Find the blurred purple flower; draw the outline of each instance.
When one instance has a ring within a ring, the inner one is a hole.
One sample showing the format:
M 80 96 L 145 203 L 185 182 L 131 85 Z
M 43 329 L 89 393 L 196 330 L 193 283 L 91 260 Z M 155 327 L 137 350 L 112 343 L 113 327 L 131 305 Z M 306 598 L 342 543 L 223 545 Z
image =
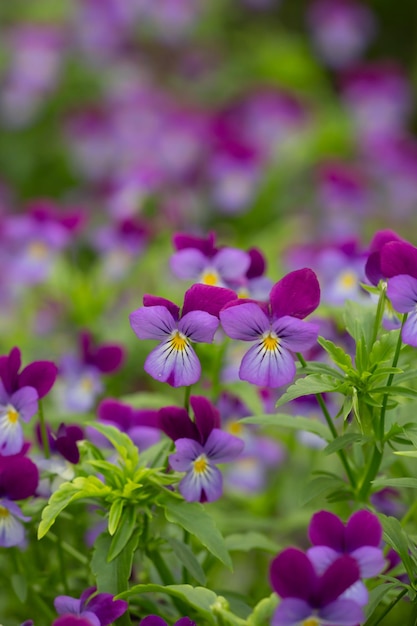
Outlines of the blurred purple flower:
M 168 457 L 171 466 L 174 470 L 187 473 L 179 484 L 179 490 L 186 500 L 190 501 L 211 502 L 220 498 L 223 491 L 223 481 L 221 471 L 215 466 L 219 463 L 224 463 L 232 461 L 238 458 L 244 447 L 244 443 L 241 439 L 220 430 L 220 416 L 218 411 L 204 396 L 191 396 L 190 402 L 196 420 L 192 422 L 186 410 L 178 407 L 165 407 L 159 411 L 159 421 L 161 429 L 176 443 L 176 452 Z
M 105 398 L 98 406 L 97 411 L 98 419 L 103 422 L 112 424 L 121 431 L 126 433 L 138 447 L 140 451 L 144 450 L 158 442 L 160 438 L 160 433 L 158 419 L 158 411 L 149 409 L 136 409 L 124 403 L 112 398 Z M 94 442 L 99 442 L 99 445 L 108 445 L 108 440 L 102 437 L 92 427 L 88 429 L 89 438 Z
M 148 237 L 148 232 L 143 222 L 131 218 L 127 218 L 99 228 L 93 235 L 92 242 L 94 247 L 100 253 L 103 266 L 103 270 L 105 275 L 112 280 L 118 280 L 123 277 L 133 264 L 143 252 L 146 246 Z
M 0 456 L 0 546 L 7 547 L 22 545 L 24 541 L 24 528 L 21 522 L 30 520 L 32 518 L 24 516 L 19 507 L 12 501 L 25 499 L 35 494 L 39 479 L 39 473 L 35 464 L 28 458 L 22 454 L 17 454 L 9 456 Z
M 156 615 L 149 615 L 142 619 L 138 626 L 168 626 L 168 624 L 160 617 Z M 187 617 L 183 617 L 176 621 L 173 626 L 197 626 L 196 623 Z
M 128 603 L 123 600 L 114 600 L 114 595 L 107 593 L 96 593 L 96 587 L 90 587 L 84 591 L 78 599 L 68 596 L 57 596 L 54 601 L 54 605 L 58 614 L 62 616 L 59 620 L 54 621 L 53 626 L 68 626 L 77 625 L 84 626 L 84 623 L 89 626 L 108 626 L 125 613 L 128 607 Z M 81 618 L 86 622 L 74 621 L 70 616 Z
M 166 299 L 149 295 L 145 295 L 143 300 L 144 306 L 132 312 L 129 316 L 131 327 L 139 339 L 159 339 L 160 343 L 145 360 L 144 370 L 155 379 L 175 387 L 192 385 L 199 380 L 201 373 L 201 366 L 195 351 L 191 346 L 191 342 L 211 343 L 218 326 L 218 314 L 223 305 L 236 297 L 233 291 L 224 288 L 205 285 L 195 284 L 185 293 L 181 316 L 179 307 Z
M 273 589 L 282 599 L 272 618 L 271 626 L 290 626 L 328 624 L 343 626 L 355 626 L 365 618 L 360 606 L 352 600 L 339 597 L 359 579 L 359 569 L 354 559 L 349 556 L 340 556 L 319 576 L 308 556 L 296 548 L 288 548 L 283 551 L 273 560 L 270 570 L 270 578 Z
M 391 230 L 387 229 L 385 230 L 377 231 L 373 237 L 370 244 L 365 269 L 366 276 L 372 285 L 377 286 L 380 280 L 386 278 L 382 273 L 381 264 L 381 252 L 385 244 L 395 241 L 399 242 L 403 241 L 397 233 Z
M 23 430 L 20 421 L 27 422 L 38 412 L 38 394 L 35 388 L 26 386 L 11 394 L 7 393 L 3 384 L 0 380 L 0 453 L 7 456 L 19 453 L 22 449 L 24 444 Z
M 269 305 L 261 305 L 254 302 L 235 301 L 226 306 L 220 313 L 221 325 L 230 338 L 257 343 L 244 355 L 240 366 L 239 377 L 253 384 L 266 387 L 278 387 L 293 381 L 296 369 L 292 353 L 308 348 L 316 342 L 318 334 L 318 326 L 301 320 L 317 308 L 320 298 L 320 289 L 316 276 L 313 271 L 305 268 L 288 274 L 275 284 L 271 291 Z

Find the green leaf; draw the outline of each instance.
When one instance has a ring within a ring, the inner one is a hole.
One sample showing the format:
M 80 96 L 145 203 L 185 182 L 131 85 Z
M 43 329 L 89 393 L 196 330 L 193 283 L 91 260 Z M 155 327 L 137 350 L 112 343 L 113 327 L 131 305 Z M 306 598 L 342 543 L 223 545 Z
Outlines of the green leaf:
M 141 524 L 141 520 L 138 520 L 136 509 L 132 506 L 126 506 L 121 521 L 113 537 L 109 550 L 107 558 L 109 562 L 116 558 L 124 548 L 130 539 L 135 529 Z
M 112 502 L 109 513 L 108 524 L 108 532 L 112 537 L 115 533 L 119 524 L 123 511 L 125 500 L 118 498 Z
M 277 594 L 273 594 L 267 598 L 262 599 L 255 607 L 253 611 L 249 616 L 247 620 L 247 626 L 264 626 L 271 623 L 273 615 L 278 605 L 279 601 Z
M 393 385 L 389 386 L 372 388 L 372 393 L 389 394 L 393 396 L 398 396 L 406 397 L 412 399 L 417 399 L 417 391 L 413 389 L 408 387 L 398 386 Z
M 346 329 L 356 342 L 362 340 L 364 347 L 369 352 L 373 335 L 374 321 L 374 310 L 353 301 L 347 301 L 344 308 L 343 317 Z
M 95 476 L 81 477 L 76 478 L 71 482 L 62 483 L 58 489 L 52 495 L 48 503 L 42 512 L 42 518 L 38 530 L 38 539 L 43 538 L 55 521 L 58 515 L 72 502 L 81 499 L 88 498 L 105 497 L 111 492 L 110 488 L 105 485 Z
M 343 381 L 345 377 L 344 375 L 333 367 L 324 363 L 312 361 L 308 361 L 305 366 L 300 363 L 297 363 L 297 367 L 298 373 L 311 374 L 323 374 Z
M 172 500 L 168 500 L 163 504 L 166 520 L 180 526 L 193 535 L 216 557 L 229 568 L 232 569 L 232 563 L 226 547 L 225 541 L 210 515 L 200 503 Z
M 123 599 L 130 598 L 133 596 L 144 593 L 154 592 L 166 594 L 179 599 L 193 608 L 205 619 L 211 624 L 216 624 L 213 614 L 213 609 L 219 597 L 212 591 L 203 587 L 193 587 L 190 585 L 172 585 L 144 584 L 140 584 L 132 587 L 127 591 L 119 594 L 118 598 Z
M 380 514 L 379 517 L 383 527 L 386 542 L 398 553 L 411 580 L 414 578 L 412 563 L 409 553 L 409 541 L 407 535 L 399 522 L 396 518 L 387 516 Z
M 363 435 L 359 433 L 347 433 L 338 437 L 329 443 L 323 451 L 325 455 L 329 455 L 338 451 L 345 448 L 351 444 L 360 442 L 364 444 L 370 441 L 370 437 Z
M 365 608 L 365 614 L 367 619 L 369 619 L 376 609 L 386 597 L 390 590 L 398 586 L 398 582 L 396 583 L 384 582 L 383 584 L 379 585 L 373 589 L 369 593 L 369 599 L 367 604 Z
M 261 534 L 253 531 L 246 533 L 233 534 L 228 536 L 225 541 L 229 551 L 237 551 L 246 552 L 255 549 L 265 550 L 274 554 L 278 552 L 280 548 L 278 544 Z
M 25 576 L 20 574 L 16 573 L 11 575 L 11 584 L 14 591 L 16 595 L 22 604 L 25 604 L 27 600 L 28 588 L 28 582 Z
M 373 485 L 378 488 L 384 488 L 385 486 L 389 487 L 410 488 L 417 488 L 417 478 L 409 477 L 400 477 L 398 478 L 381 478 L 377 480 L 373 481 Z
M 329 355 L 335 364 L 346 373 L 348 373 L 353 369 L 351 356 L 346 353 L 343 349 L 335 344 L 331 341 L 321 337 L 322 336 L 318 337 L 318 342 Z
M 163 438 L 161 441 L 153 445 L 142 452 L 140 452 L 139 459 L 139 465 L 142 467 L 149 467 L 151 468 L 162 467 L 166 461 L 169 453 L 172 452 L 173 447 L 173 442 L 167 438 Z
M 265 414 L 241 419 L 239 422 L 266 426 L 283 427 L 295 430 L 301 430 L 310 432 L 315 434 L 326 440 L 326 441 L 332 438 L 327 427 L 323 423 L 316 419 L 290 415 L 286 414 Z
M 346 483 L 340 478 L 334 475 L 321 475 L 311 480 L 306 486 L 300 501 L 300 505 L 304 505 L 316 497 L 337 488 L 338 489 L 346 487 Z
M 173 552 L 178 559 L 187 570 L 199 584 L 204 585 L 206 584 L 206 577 L 201 565 L 189 546 L 185 543 L 173 537 L 166 537 L 166 540 L 169 544 Z
M 379 338 L 374 344 L 369 355 L 369 360 L 370 366 L 375 365 L 379 368 L 381 364 L 389 362 L 391 363 L 393 358 L 400 330 L 394 330 L 386 333 Z
M 109 561 L 109 556 L 112 543 L 112 539 L 108 533 L 103 533 L 97 539 L 94 544 L 94 548 L 91 563 L 91 569 L 96 579 L 99 593 L 110 593 L 114 595 L 125 591 L 128 587 L 128 583 L 131 573 L 133 558 L 138 542 L 138 534 L 132 535 L 122 551 L 116 557 Z
M 133 442 L 128 435 L 124 433 L 117 428 L 109 424 L 105 424 L 97 422 L 89 422 L 87 425 L 93 428 L 105 436 L 117 451 L 122 458 L 129 461 L 133 467 L 137 465 L 139 460 L 139 454 L 137 446 Z
M 338 390 L 339 382 L 335 380 L 332 380 L 330 376 L 316 375 L 313 374 L 299 379 L 292 385 L 286 391 L 276 403 L 276 407 L 279 407 L 288 402 L 297 398 L 307 395 L 334 391 Z

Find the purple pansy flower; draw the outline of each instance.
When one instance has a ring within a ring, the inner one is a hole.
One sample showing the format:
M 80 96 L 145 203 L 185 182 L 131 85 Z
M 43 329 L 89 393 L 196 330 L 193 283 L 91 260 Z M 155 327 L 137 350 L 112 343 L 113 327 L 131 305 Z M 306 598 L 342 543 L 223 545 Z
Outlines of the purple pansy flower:
M 55 433 L 47 425 L 47 432 L 50 452 L 59 454 L 66 460 L 74 464 L 78 463 L 80 458 L 80 453 L 76 442 L 84 439 L 84 433 L 82 428 L 76 424 L 67 424 L 61 423 Z M 39 445 L 42 446 L 43 442 L 39 423 L 36 426 L 36 434 Z
M 145 371 L 155 379 L 175 387 L 192 385 L 199 380 L 201 373 L 201 366 L 195 351 L 191 346 L 191 342 L 211 343 L 219 324 L 218 315 L 222 306 L 236 297 L 235 293 L 225 288 L 196 284 L 191 287 L 185 294 L 181 315 L 179 307 L 166 299 L 146 294 L 143 299 L 144 306 L 131 313 L 129 317 L 131 326 L 136 335 L 141 339 L 155 339 L 161 342 L 149 355 L 146 360 L 144 366 Z
M 243 356 L 238 375 L 241 379 L 260 386 L 275 388 L 291 382 L 295 375 L 296 369 L 292 353 L 311 347 L 317 340 L 319 326 L 301 320 L 317 308 L 320 297 L 320 289 L 316 276 L 312 270 L 306 268 L 286 274 L 271 290 L 269 306 L 247 301 L 235 301 L 221 311 L 220 318 L 224 330 L 230 338 L 257 343 Z
M 7 392 L 2 381 L 0 381 L 0 453 L 6 456 L 16 454 L 22 450 L 24 443 L 23 428 L 22 430 L 21 421 L 28 422 L 38 410 L 38 394 L 35 388 L 27 386 L 21 388 L 11 394 Z
M 160 617 L 156 615 L 148 615 L 147 617 L 143 618 L 139 624 L 139 626 L 168 626 L 165 620 Z M 187 617 L 183 617 L 175 622 L 174 626 L 196 626 L 196 623 Z
M 24 528 L 21 522 L 30 520 L 30 517 L 24 516 L 19 507 L 14 501 L 28 498 L 34 494 L 38 485 L 39 475 L 36 465 L 28 458 L 21 454 L 17 454 L 10 456 L 0 456 L 0 547 L 7 547 L 15 546 L 23 544 L 24 539 Z
M 378 285 L 380 280 L 386 278 L 383 274 L 381 267 L 381 251 L 385 245 L 391 242 L 401 242 L 406 243 L 396 232 L 389 229 L 376 232 L 369 246 L 369 253 L 365 267 L 365 273 L 370 283 L 376 286 Z
M 348 554 L 357 562 L 362 579 L 376 576 L 385 568 L 385 560 L 380 545 L 382 537 L 382 528 L 377 516 L 366 510 L 360 510 L 351 515 L 346 525 L 333 513 L 326 511 L 321 511 L 313 515 L 309 528 L 309 537 L 313 547 L 307 551 L 307 555 L 313 563 L 316 570 L 321 573 L 342 554 Z
M 114 596 L 109 593 L 96 593 L 96 587 L 90 587 L 84 591 L 79 599 L 68 596 L 60 596 L 56 597 L 54 604 L 56 611 L 62 617 L 54 622 L 54 626 L 69 626 L 76 625 L 84 626 L 84 623 L 90 626 L 108 626 L 125 613 L 128 607 L 128 603 L 122 600 L 113 600 Z M 86 621 L 74 621 L 71 616 L 82 618 Z
M 417 348 L 417 278 L 406 274 L 394 276 L 388 280 L 387 295 L 394 309 L 400 313 L 405 314 L 409 314 L 402 328 L 402 341 L 407 344 Z
M 272 618 L 271 626 L 325 626 L 357 626 L 364 618 L 361 607 L 353 600 L 339 597 L 359 579 L 359 568 L 354 559 L 349 556 L 340 556 L 319 576 L 308 556 L 296 548 L 288 548 L 283 551 L 273 560 L 270 570 L 270 578 L 273 589 L 282 599 Z
M 194 413 L 195 421 L 191 421 L 186 410 L 178 407 L 167 407 L 160 409 L 159 414 L 160 428 L 176 443 L 176 452 L 168 457 L 171 466 L 174 470 L 187 473 L 179 484 L 179 490 L 187 501 L 214 501 L 221 497 L 223 488 L 222 474 L 215 464 L 229 462 L 238 458 L 244 447 L 244 441 L 220 429 L 220 416 L 218 410 L 205 398 L 201 396 L 191 396 L 190 403 Z
M 232 282 L 242 280 L 251 264 L 251 259 L 248 254 L 238 249 L 229 247 L 218 248 L 214 246 L 214 234 L 210 234 L 207 239 L 184 235 L 180 233 L 174 236 L 173 242 L 177 250 L 170 259 L 171 270 L 176 276 L 182 279 L 190 279 L 207 285 L 220 286 L 231 286 Z M 188 245 L 186 245 L 188 237 Z
M 39 399 L 43 398 L 51 389 L 55 381 L 57 374 L 57 367 L 52 361 L 34 361 L 28 365 L 19 373 L 21 365 L 21 353 L 18 347 L 14 347 L 8 355 L 0 356 L 0 378 L 3 383 L 6 392 L 11 395 L 23 387 L 32 387 L 36 390 Z

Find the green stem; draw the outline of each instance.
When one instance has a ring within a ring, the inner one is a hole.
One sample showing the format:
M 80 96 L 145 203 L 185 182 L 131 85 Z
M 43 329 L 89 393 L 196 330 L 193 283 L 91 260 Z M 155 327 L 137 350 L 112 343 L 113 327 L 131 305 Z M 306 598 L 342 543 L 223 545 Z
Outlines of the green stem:
M 322 394 L 318 393 L 315 396 L 322 412 L 325 418 L 327 424 L 334 440 L 337 438 L 338 434 L 333 422 L 332 418 L 323 399 Z M 343 450 L 339 450 L 337 453 L 343 465 L 352 488 L 356 488 L 356 480 L 354 475 L 349 464 L 346 456 Z M 302 366 L 306 367 L 307 363 L 301 354 L 297 352 L 297 356 Z
M 40 398 L 38 402 L 39 409 L 38 413 L 39 417 L 39 420 L 41 435 L 42 444 L 44 453 L 46 459 L 50 459 L 50 450 L 48 434 L 45 421 L 42 402 Z
M 184 407 L 188 413 L 189 411 L 190 405 L 191 385 L 190 385 L 186 387 L 185 386 L 184 403 Z
M 387 286 L 385 282 L 382 285 L 377 307 L 372 337 L 371 339 L 370 350 L 376 341 L 378 334 L 379 329 L 381 325 L 385 308 L 386 292 Z
M 402 318 L 401 326 L 392 364 L 393 369 L 397 366 L 399 358 L 402 345 L 402 331 L 408 315 L 409 314 L 405 313 Z M 380 439 L 382 443 L 385 435 L 385 417 L 389 394 L 390 393 L 386 392 L 383 397 L 379 428 L 380 426 Z M 391 373 L 388 377 L 386 387 L 390 387 L 392 383 L 395 374 Z
M 407 593 L 407 588 L 404 588 L 399 594 L 384 610 L 381 615 L 380 614 L 376 621 L 372 621 L 371 617 L 371 621 L 367 621 L 364 626 L 377 626 L 386 616 Z

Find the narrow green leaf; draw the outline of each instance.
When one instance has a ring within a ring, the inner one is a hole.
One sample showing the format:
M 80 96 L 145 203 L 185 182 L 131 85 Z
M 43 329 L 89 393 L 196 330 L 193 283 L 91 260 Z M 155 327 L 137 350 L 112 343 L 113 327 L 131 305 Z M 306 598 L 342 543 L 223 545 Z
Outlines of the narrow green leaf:
M 149 467 L 151 468 L 162 467 L 165 463 L 169 453 L 173 451 L 173 442 L 167 438 L 163 438 L 161 441 L 148 448 L 142 452 L 140 452 L 139 459 L 139 465 L 142 467 Z
M 388 487 L 409 488 L 417 488 L 417 478 L 409 477 L 401 477 L 397 478 L 381 478 L 372 482 L 374 486 L 380 488 Z
M 139 456 L 138 448 L 137 447 L 126 433 L 124 433 L 117 428 L 109 424 L 105 424 L 97 422 L 89 422 L 87 425 L 95 429 L 107 438 L 123 459 L 128 459 L 132 465 L 136 466 L 138 464 Z
M 323 451 L 325 455 L 329 455 L 338 451 L 345 448 L 351 444 L 360 442 L 364 444 L 370 441 L 370 437 L 365 436 L 359 433 L 347 433 L 338 437 L 329 443 Z
M 340 346 L 338 346 L 331 341 L 326 339 L 322 337 L 318 337 L 318 342 L 329 355 L 334 363 L 347 374 L 353 369 L 351 356 L 344 351 Z
M 252 531 L 246 533 L 233 534 L 228 536 L 225 541 L 229 551 L 237 551 L 246 552 L 255 549 L 265 550 L 274 554 L 278 552 L 280 548 L 278 544 L 260 533 Z
M 185 543 L 173 537 L 166 537 L 166 540 L 169 544 L 173 552 L 181 563 L 199 584 L 206 585 L 206 577 L 201 565 L 189 546 Z
M 244 418 L 238 421 L 244 423 L 257 424 L 265 426 L 283 427 L 295 430 L 301 430 L 310 432 L 315 434 L 326 440 L 331 439 L 331 435 L 326 425 L 316 419 L 308 418 L 300 416 L 296 416 L 285 414 L 267 414 Z
M 374 311 L 370 307 L 366 307 L 356 302 L 350 300 L 345 303 L 343 317 L 346 329 L 356 342 L 363 340 L 365 348 L 369 351 L 373 335 L 374 319 Z
M 298 379 L 294 384 L 290 386 L 277 402 L 275 407 L 279 407 L 288 402 L 297 398 L 307 395 L 335 391 L 339 388 L 340 381 L 334 380 L 329 376 L 317 375 L 314 374 Z
M 412 563 L 409 553 L 409 542 L 406 534 L 400 523 L 396 518 L 380 514 L 379 516 L 383 527 L 386 542 L 395 550 L 397 551 L 411 579 L 413 578 Z
M 108 557 L 112 543 L 112 539 L 108 533 L 103 533 L 97 539 L 94 544 L 93 556 L 91 562 L 91 568 L 97 582 L 98 593 L 110 593 L 114 595 L 126 591 L 131 573 L 133 558 L 138 542 L 138 534 L 133 534 L 117 557 L 109 561 Z
M 390 590 L 398 586 L 398 582 L 396 583 L 384 582 L 383 584 L 379 585 L 373 589 L 369 593 L 369 599 L 367 604 L 365 608 L 365 614 L 367 619 L 369 619 L 376 609 L 387 596 Z
M 271 623 L 273 615 L 279 602 L 278 596 L 275 594 L 273 594 L 267 598 L 262 599 L 255 607 L 253 611 L 249 616 L 247 620 L 247 626 L 264 626 Z
M 107 558 L 109 562 L 116 558 L 124 548 L 130 539 L 135 529 L 141 524 L 141 520 L 138 520 L 136 509 L 132 506 L 125 507 L 121 521 L 113 537 L 109 550 Z
M 117 529 L 123 511 L 124 505 L 124 500 L 119 498 L 113 501 L 110 508 L 108 522 L 108 531 L 111 536 L 113 536 Z
M 16 595 L 22 604 L 25 604 L 27 600 L 28 590 L 28 582 L 26 578 L 20 574 L 16 573 L 11 575 L 11 584 L 14 591 Z
M 332 366 L 324 363 L 312 361 L 308 361 L 304 367 L 301 363 L 297 363 L 297 367 L 298 373 L 303 374 L 321 374 L 326 375 L 339 380 L 343 382 L 345 375 L 337 370 Z
M 205 619 L 211 624 L 215 624 L 216 621 L 213 615 L 213 608 L 218 600 L 218 596 L 212 591 L 203 587 L 193 587 L 190 585 L 172 585 L 144 584 L 140 584 L 132 587 L 127 591 L 119 594 L 118 598 L 123 599 L 130 598 L 138 594 L 154 592 L 166 594 L 179 599 L 193 608 Z
M 196 537 L 209 551 L 229 568 L 232 569 L 232 563 L 226 547 L 225 541 L 210 515 L 200 503 L 172 500 L 168 500 L 163 505 L 166 519 L 170 522 L 177 524 Z
M 310 481 L 306 486 L 303 494 L 300 501 L 300 505 L 304 505 L 319 495 L 324 494 L 336 488 L 340 489 L 341 486 L 346 487 L 346 485 L 342 479 L 337 477 L 331 476 L 320 476 Z
M 379 393 L 384 394 L 397 395 L 408 398 L 413 399 L 417 399 L 417 391 L 413 389 L 408 387 L 398 386 L 393 385 L 388 387 L 384 386 L 385 387 L 378 387 L 372 388 L 372 393 Z

